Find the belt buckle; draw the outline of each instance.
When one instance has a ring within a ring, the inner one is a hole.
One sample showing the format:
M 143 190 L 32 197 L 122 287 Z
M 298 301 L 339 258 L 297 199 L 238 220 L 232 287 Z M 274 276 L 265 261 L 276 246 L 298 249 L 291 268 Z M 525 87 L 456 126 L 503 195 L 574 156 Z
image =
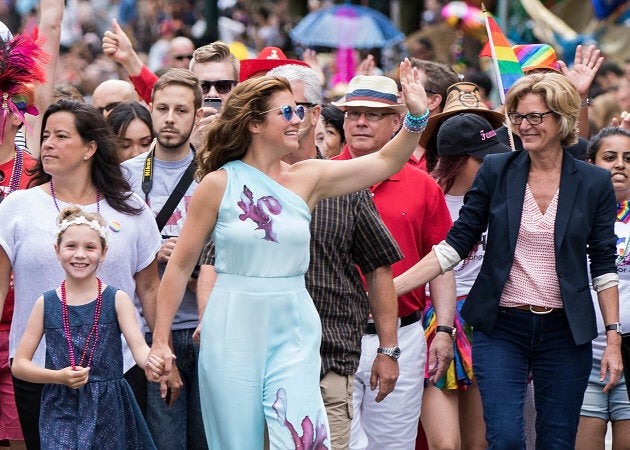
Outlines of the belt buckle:
M 535 306 L 530 304 L 529 307 L 530 312 L 539 315 L 545 315 L 550 313 L 555 309 L 553 308 L 541 307 L 547 309 L 544 311 L 537 311 L 532 308 Z

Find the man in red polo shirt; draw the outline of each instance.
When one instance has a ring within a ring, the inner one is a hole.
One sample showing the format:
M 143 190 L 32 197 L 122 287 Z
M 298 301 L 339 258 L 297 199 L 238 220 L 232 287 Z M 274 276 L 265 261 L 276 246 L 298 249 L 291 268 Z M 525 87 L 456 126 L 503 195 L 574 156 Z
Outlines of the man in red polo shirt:
M 395 390 L 379 403 L 375 401 L 376 393 L 370 389 L 370 375 L 371 363 L 378 351 L 396 357 L 397 350 L 378 348 L 378 337 L 367 332 L 363 335 L 361 358 L 354 383 L 351 449 L 377 449 L 400 450 L 414 448 L 419 418 L 427 350 L 422 325 L 420 320 L 425 304 L 425 289 L 422 287 L 398 298 L 399 319 L 398 338 L 399 354 L 399 377 Z M 392 265 L 393 276 L 397 276 L 411 267 L 430 251 L 434 245 L 443 240 L 452 224 L 442 191 L 432 177 L 407 163 L 401 171 L 371 188 L 377 209 L 404 254 L 404 259 Z M 347 144 L 337 159 L 350 159 L 378 151 L 399 130 L 404 106 L 397 103 L 397 86 L 393 79 L 380 76 L 357 76 L 350 81 L 345 100 L 337 104 L 345 113 L 344 128 Z M 432 367 L 447 367 L 453 356 L 453 345 L 450 332 L 452 328 L 455 303 L 455 285 L 453 272 L 448 272 L 429 283 L 431 296 L 440 329 L 430 349 Z

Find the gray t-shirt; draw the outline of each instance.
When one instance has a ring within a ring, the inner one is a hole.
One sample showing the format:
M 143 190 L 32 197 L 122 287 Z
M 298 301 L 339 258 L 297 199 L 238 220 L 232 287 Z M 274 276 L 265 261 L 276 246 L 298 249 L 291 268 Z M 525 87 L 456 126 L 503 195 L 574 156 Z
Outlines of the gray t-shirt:
M 40 187 L 17 191 L 6 197 L 0 205 L 0 245 L 8 255 L 15 275 L 15 303 L 9 341 L 9 357 L 13 357 L 35 302 L 45 291 L 57 288 L 65 278 L 65 273 L 55 254 L 54 247 L 56 236 L 58 211 L 51 196 Z M 160 237 L 153 215 L 138 196 L 134 195 L 129 200 L 137 207 L 144 207 L 141 215 L 129 215 L 116 211 L 104 200 L 100 200 L 100 212 L 108 224 L 108 252 L 97 273 L 104 283 L 122 290 L 133 298 L 139 325 L 146 330 L 146 323 L 142 317 L 134 276 L 152 263 L 160 247 Z M 43 367 L 45 360 L 45 342 L 43 338 L 33 358 L 34 363 Z M 125 344 L 124 361 L 126 371 L 135 364 L 132 355 Z M 83 206 L 86 211 L 97 212 L 97 204 Z M 60 209 L 70 205 L 57 199 Z
M 186 158 L 178 161 L 164 161 L 154 158 L 152 187 L 148 196 L 148 203 L 155 216 L 159 213 L 178 183 L 182 175 L 194 157 L 194 153 L 190 151 Z M 182 302 L 175 316 L 171 329 L 178 330 L 196 328 L 199 319 L 195 292 L 187 288 Z M 191 197 L 198 184 L 194 179 L 161 231 L 161 236 L 179 236 L 182 227 L 186 216 Z M 144 199 L 145 195 L 142 189 L 142 179 L 147 153 L 144 153 L 122 163 L 123 175 L 128 179 L 132 190 Z M 158 263 L 161 278 L 166 266 L 166 263 Z

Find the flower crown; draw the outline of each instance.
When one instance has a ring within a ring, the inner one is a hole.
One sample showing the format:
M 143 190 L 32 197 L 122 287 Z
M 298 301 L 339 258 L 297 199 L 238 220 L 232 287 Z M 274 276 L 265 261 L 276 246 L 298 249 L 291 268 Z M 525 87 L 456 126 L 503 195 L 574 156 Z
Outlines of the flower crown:
M 61 235 L 69 226 L 76 225 L 86 225 L 95 231 L 99 233 L 100 237 L 104 239 L 107 244 L 108 237 L 107 228 L 103 226 L 95 219 L 87 220 L 86 217 L 81 215 L 82 216 L 77 216 L 69 220 L 65 219 L 59 224 L 57 232 L 57 236 Z

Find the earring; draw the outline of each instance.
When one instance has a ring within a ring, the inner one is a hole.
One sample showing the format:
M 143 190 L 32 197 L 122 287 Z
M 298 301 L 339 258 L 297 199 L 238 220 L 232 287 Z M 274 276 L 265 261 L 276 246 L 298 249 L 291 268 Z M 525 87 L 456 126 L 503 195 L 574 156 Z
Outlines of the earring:
M 84 160 L 88 160 L 88 157 L 86 156 L 83 157 Z

